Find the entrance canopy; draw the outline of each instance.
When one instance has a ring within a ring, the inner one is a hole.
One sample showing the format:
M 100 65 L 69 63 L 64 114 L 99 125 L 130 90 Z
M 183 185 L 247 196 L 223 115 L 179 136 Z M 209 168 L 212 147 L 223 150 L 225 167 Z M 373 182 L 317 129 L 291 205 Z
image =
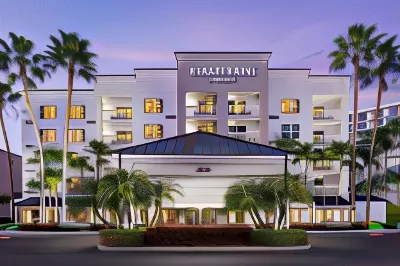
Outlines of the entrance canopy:
M 208 156 L 263 156 L 286 157 L 288 153 L 287 151 L 270 146 L 241 140 L 207 132 L 198 131 L 196 132 L 159 140 L 139 145 L 124 148 L 113 151 L 113 154 L 124 155 L 178 155 L 183 156 L 187 155 Z

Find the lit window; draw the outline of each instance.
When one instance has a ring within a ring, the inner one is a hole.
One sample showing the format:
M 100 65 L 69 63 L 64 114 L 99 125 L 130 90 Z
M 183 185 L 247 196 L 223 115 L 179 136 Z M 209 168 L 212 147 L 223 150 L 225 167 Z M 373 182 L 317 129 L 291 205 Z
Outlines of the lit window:
M 57 116 L 57 106 L 40 106 L 40 118 L 43 119 L 55 119 Z
M 71 158 L 75 159 L 79 157 L 78 153 L 72 153 L 71 156 Z
M 153 98 L 147 99 L 145 99 L 144 102 L 145 106 L 144 107 L 144 112 L 147 113 L 162 113 L 163 111 L 163 103 L 162 99 Z
M 145 124 L 144 127 L 144 135 L 145 139 L 163 138 L 163 126 L 159 124 Z
M 85 140 L 85 130 L 81 129 L 69 129 L 68 132 L 68 141 L 69 143 L 73 143 L 84 142 Z
M 116 111 L 113 111 L 113 113 L 111 117 L 111 119 L 132 119 L 132 108 L 119 107 L 118 106 Z
M 85 106 L 71 106 L 70 113 L 70 119 L 85 119 Z
M 42 129 L 44 130 L 40 130 L 41 139 L 43 143 L 48 142 L 55 142 L 56 140 L 56 130 L 54 129 Z
M 208 122 L 210 123 L 206 123 L 200 124 L 198 126 L 198 130 L 203 132 L 207 132 L 216 133 L 217 131 L 217 123 L 215 122 Z
M 289 113 L 287 114 L 295 113 L 299 113 L 299 100 L 284 99 L 282 100 L 281 101 L 281 112 L 284 113 Z
M 132 143 L 132 131 L 117 131 L 117 142 L 120 143 Z

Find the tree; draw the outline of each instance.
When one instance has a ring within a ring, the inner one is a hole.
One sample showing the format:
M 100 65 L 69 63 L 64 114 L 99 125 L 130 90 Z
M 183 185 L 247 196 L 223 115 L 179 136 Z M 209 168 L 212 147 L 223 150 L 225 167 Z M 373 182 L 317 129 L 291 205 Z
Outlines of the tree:
M 81 183 L 82 191 L 82 195 L 84 192 L 84 172 L 87 171 L 94 172 L 94 168 L 93 166 L 89 164 L 90 157 L 86 156 L 78 156 L 80 157 L 72 158 L 69 161 L 69 167 L 80 171 Z
M 135 170 L 129 174 L 125 169 L 118 169 L 115 173 L 104 176 L 99 182 L 97 197 L 99 207 L 105 209 L 110 209 L 116 212 L 122 210 L 127 210 L 129 226 L 131 229 L 132 215 L 132 208 L 134 212 L 135 223 L 137 223 L 137 212 L 138 208 L 148 209 L 151 205 L 154 194 L 154 189 L 151 183 L 148 179 L 148 175 L 142 170 Z
M 37 142 L 40 153 L 40 172 L 42 173 L 40 179 L 41 184 L 40 197 L 40 216 L 41 222 L 43 222 L 44 204 L 44 165 L 42 143 L 39 129 L 31 105 L 29 95 L 29 89 L 38 89 L 34 81 L 34 80 L 38 80 L 44 83 L 45 77 L 50 77 L 50 70 L 52 70 L 51 66 L 45 63 L 45 56 L 38 54 L 33 54 L 34 42 L 23 37 L 10 32 L 9 35 L 11 42 L 9 46 L 6 41 L 0 39 L 0 71 L 11 72 L 15 66 L 16 73 L 12 72 L 8 77 L 8 81 L 11 86 L 15 84 L 18 81 L 22 81 L 24 90 L 25 102 L 32 121 Z
M 370 218 L 370 193 L 367 192 L 370 191 L 372 172 L 372 165 L 373 149 L 374 151 L 378 124 L 378 120 L 381 102 L 382 93 L 388 90 L 387 75 L 400 75 L 400 45 L 394 45 L 397 36 L 394 36 L 389 38 L 378 45 L 374 51 L 375 58 L 375 62 L 373 62 L 372 66 L 364 67 L 360 70 L 364 70 L 361 73 L 362 87 L 366 87 L 372 84 L 374 80 L 378 80 L 378 85 L 377 100 L 374 118 L 374 124 L 372 133 L 370 162 L 368 166 L 367 188 L 366 217 L 366 223 L 369 224 Z
M 306 186 L 308 175 L 308 171 L 311 163 L 316 161 L 322 158 L 321 152 L 316 152 L 313 148 L 313 144 L 308 142 L 302 143 L 300 141 L 293 139 L 287 139 L 281 138 L 283 139 L 278 139 L 273 142 L 278 148 L 286 150 L 290 153 L 295 155 L 295 159 L 291 162 L 295 165 L 296 164 L 300 164 L 303 160 L 305 164 L 304 169 L 304 185 Z
M 341 71 L 345 69 L 349 63 L 353 65 L 354 71 L 354 83 L 353 130 L 353 144 L 351 174 L 351 190 L 352 196 L 351 200 L 352 210 L 355 210 L 355 185 L 356 163 L 356 143 L 357 137 L 358 105 L 359 75 L 360 63 L 370 64 L 374 60 L 373 51 L 379 41 L 385 34 L 382 34 L 375 36 L 374 35 L 377 30 L 377 26 L 373 25 L 368 27 L 361 23 L 357 23 L 348 27 L 347 36 L 339 35 L 334 41 L 338 48 L 327 56 L 333 60 L 329 69 L 330 71 Z
M 0 81 L 0 123 L 2 131 L 7 153 L 8 167 L 10 184 L 11 194 L 11 222 L 15 222 L 14 201 L 14 185 L 12 165 L 11 151 L 10 148 L 6 129 L 4 121 L 3 112 L 9 115 L 8 110 L 13 111 L 18 118 L 18 112 L 13 105 L 18 102 L 22 95 L 20 93 L 12 91 L 12 87 L 8 84 L 2 83 Z
M 175 198 L 174 198 L 173 194 L 176 194 L 183 197 L 183 189 L 180 185 L 175 183 L 172 181 L 157 181 L 152 183 L 154 191 L 154 197 L 153 201 L 154 201 L 155 210 L 154 214 L 150 223 L 150 226 L 155 226 L 159 220 L 160 216 L 161 218 L 161 222 L 163 222 L 162 215 L 162 203 L 165 198 L 171 202 L 175 202 Z
M 76 32 L 66 33 L 59 29 L 60 39 L 52 35 L 50 37 L 52 44 L 46 46 L 50 49 L 44 52 L 47 54 L 46 59 L 49 61 L 53 69 L 62 68 L 67 70 L 68 74 L 68 80 L 67 101 L 65 119 L 63 145 L 64 152 L 63 157 L 63 171 L 62 194 L 62 198 L 63 206 L 65 206 L 66 178 L 67 178 L 67 162 L 68 142 L 69 122 L 71 110 L 71 106 L 74 78 L 83 78 L 89 83 L 95 80 L 96 69 L 97 65 L 92 60 L 98 57 L 96 54 L 89 51 L 91 44 L 89 40 L 83 39 L 82 40 Z M 66 208 L 63 208 L 63 220 L 66 220 Z

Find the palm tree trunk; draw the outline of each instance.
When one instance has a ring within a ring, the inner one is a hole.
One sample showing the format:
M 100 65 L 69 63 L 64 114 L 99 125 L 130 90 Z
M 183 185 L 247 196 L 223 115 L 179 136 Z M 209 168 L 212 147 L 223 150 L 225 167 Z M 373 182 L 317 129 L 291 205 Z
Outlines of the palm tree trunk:
M 44 221 L 45 210 L 44 193 L 44 162 L 43 149 L 42 142 L 39 129 L 32 108 L 29 97 L 29 93 L 28 89 L 27 80 L 26 69 L 20 66 L 20 70 L 22 78 L 22 82 L 24 87 L 25 99 L 26 105 L 31 118 L 37 140 L 39 150 L 40 164 L 40 182 L 41 186 L 40 193 L 40 222 L 43 223 Z
M 257 219 L 259 225 L 263 228 L 265 227 L 265 225 L 257 209 L 258 208 L 252 208 L 252 210 L 256 219 Z
M 10 148 L 4 121 L 2 110 L 0 110 L 0 121 L 3 134 L 3 136 L 6 147 L 8 161 L 9 175 L 10 183 L 11 195 L 11 202 L 10 200 L 11 208 L 11 223 L 15 223 L 14 196 L 14 185 L 13 178 L 12 161 Z
M 308 164 L 309 163 L 307 159 L 306 162 L 304 174 L 305 175 L 304 180 L 304 184 L 306 187 L 307 179 L 308 165 Z
M 388 151 L 385 151 L 385 160 L 384 165 L 385 163 L 384 170 L 384 198 L 387 199 L 387 169 L 388 155 Z
M 371 190 L 372 168 L 372 162 L 375 143 L 377 128 L 378 119 L 380 106 L 381 102 L 382 92 L 383 86 L 382 82 L 379 82 L 378 93 L 377 101 L 374 120 L 374 125 L 372 138 L 370 150 L 370 155 L 368 167 L 367 187 L 366 196 L 366 220 L 367 228 L 368 228 L 370 220 L 370 206 Z M 385 178 L 384 176 L 385 180 L 386 182 L 386 176 Z M 386 187 L 385 190 L 386 192 Z
M 135 208 L 133 208 L 134 212 L 135 225 L 137 225 L 138 216 L 137 213 L 137 209 Z
M 84 193 L 84 170 L 82 167 L 80 171 L 81 173 L 81 186 L 82 196 Z
M 250 208 L 249 213 L 250 215 L 254 225 L 255 225 L 256 229 L 259 225 L 256 220 L 254 216 L 253 212 Z
M 131 229 L 132 219 L 132 215 L 130 206 L 128 206 L 127 217 L 128 215 L 128 228 Z
M 58 192 L 57 183 L 54 188 L 55 196 L 55 212 L 54 216 L 57 217 L 57 222 L 60 223 L 60 220 L 58 218 Z
M 66 220 L 66 205 L 65 207 L 66 202 L 65 197 L 66 193 L 66 189 L 67 167 L 67 163 L 68 143 L 68 139 L 70 111 L 72 98 L 73 83 L 74 71 L 74 66 L 72 62 L 69 62 L 68 75 L 68 84 L 67 101 L 65 119 L 63 145 L 63 166 L 62 189 L 62 202 L 63 210 L 62 221 L 65 222 Z
M 354 93 L 353 114 L 353 130 L 352 151 L 352 158 L 351 179 L 351 210 L 355 210 L 355 185 L 356 163 L 356 144 L 357 134 L 358 112 L 358 93 L 359 87 L 358 83 L 359 67 L 359 60 L 357 57 L 354 63 L 354 65 L 355 75 L 354 82 Z M 350 222 L 354 221 L 353 220 L 353 218 L 351 214 L 350 216 Z
M 156 226 L 155 225 L 157 220 L 159 216 L 160 207 L 159 206 L 155 206 L 155 211 L 153 215 L 152 219 L 150 223 L 150 227 Z

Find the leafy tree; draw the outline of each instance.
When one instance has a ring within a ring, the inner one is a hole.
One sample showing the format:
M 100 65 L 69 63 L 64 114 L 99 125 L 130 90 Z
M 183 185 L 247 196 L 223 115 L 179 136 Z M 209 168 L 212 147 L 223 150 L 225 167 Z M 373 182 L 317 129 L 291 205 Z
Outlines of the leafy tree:
M 131 228 L 132 216 L 131 208 L 134 210 L 135 223 L 137 223 L 137 210 L 141 208 L 147 209 L 151 206 L 154 193 L 154 189 L 151 183 L 148 179 L 148 175 L 142 170 L 135 170 L 130 173 L 123 169 L 118 169 L 115 173 L 104 176 L 99 182 L 97 196 L 99 208 L 111 210 L 115 212 L 124 211 L 126 210 L 128 214 L 129 226 Z
M 351 189 L 352 197 L 351 201 L 352 209 L 355 209 L 355 185 L 356 163 L 356 148 L 358 112 L 358 97 L 359 87 L 360 65 L 364 64 L 368 65 L 374 61 L 373 51 L 379 41 L 385 34 L 374 36 L 377 30 L 377 26 L 373 25 L 368 27 L 361 23 L 357 23 L 348 27 L 347 36 L 340 35 L 333 41 L 338 48 L 327 56 L 333 60 L 330 66 L 330 71 L 341 71 L 345 69 L 350 62 L 354 69 L 354 87 L 353 134 L 353 141 L 352 145 L 353 149 L 352 154 L 351 179 Z
M 89 51 L 91 44 L 89 40 L 85 39 L 81 39 L 79 35 L 75 32 L 67 33 L 59 29 L 60 39 L 52 35 L 49 37 L 53 45 L 46 45 L 50 50 L 45 51 L 47 60 L 54 70 L 58 68 L 66 69 L 68 73 L 68 81 L 67 100 L 64 130 L 63 147 L 64 152 L 63 157 L 63 180 L 66 180 L 67 176 L 67 169 L 68 135 L 72 96 L 75 78 L 83 78 L 89 83 L 95 80 L 95 74 L 97 73 L 96 66 L 92 59 L 98 58 L 96 54 Z M 63 204 L 65 204 L 65 197 L 66 185 L 64 181 L 62 185 Z M 63 215 L 63 219 L 65 219 L 66 211 L 64 207 Z
M 2 83 L 0 81 L 0 123 L 2 131 L 7 153 L 8 168 L 11 192 L 11 209 L 14 210 L 14 183 L 13 176 L 12 163 L 11 152 L 8 139 L 6 128 L 4 121 L 3 112 L 9 115 L 9 110 L 13 111 L 18 118 L 18 112 L 13 105 L 18 102 L 22 95 L 20 93 L 12 91 L 12 87 L 8 84 Z M 15 212 L 11 211 L 11 222 L 15 222 Z
M 30 101 L 29 94 L 29 89 L 38 89 L 34 80 L 39 80 L 40 82 L 44 82 L 46 76 L 50 78 L 51 67 L 45 63 L 45 56 L 38 54 L 33 54 L 34 46 L 34 42 L 22 36 L 18 36 L 10 31 L 9 36 L 11 40 L 10 44 L 0 38 L 0 71 L 3 71 L 7 73 L 11 72 L 8 76 L 8 83 L 12 86 L 18 81 L 22 81 L 24 90 L 25 102 L 32 121 L 41 159 L 40 166 L 41 177 L 40 178 L 41 185 L 40 196 L 40 212 L 44 213 L 44 166 L 43 151 L 40 133 Z M 41 222 L 44 222 L 44 215 L 40 215 Z M 15 73 L 11 71 L 16 70 Z
M 174 198 L 173 194 L 176 194 L 180 196 L 183 196 L 183 189 L 180 185 L 175 183 L 172 181 L 157 181 L 152 183 L 154 191 L 154 201 L 155 211 L 152 219 L 150 223 L 150 226 L 155 226 L 157 222 L 157 221 L 161 220 L 161 222 L 163 222 L 162 213 L 162 203 L 165 198 L 171 202 L 175 202 L 175 198 Z
M 86 156 L 79 156 L 75 158 L 71 158 L 69 161 L 69 167 L 80 171 L 81 183 L 82 191 L 82 195 L 84 192 L 84 173 L 85 171 L 94 172 L 94 168 L 93 166 L 89 164 L 90 157 Z

